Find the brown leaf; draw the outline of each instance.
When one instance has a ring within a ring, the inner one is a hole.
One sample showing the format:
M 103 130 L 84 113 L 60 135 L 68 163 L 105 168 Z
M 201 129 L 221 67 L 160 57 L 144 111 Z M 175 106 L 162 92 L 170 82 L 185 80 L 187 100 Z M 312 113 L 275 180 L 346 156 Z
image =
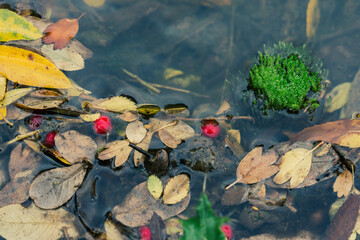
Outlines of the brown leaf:
M 49 44 L 54 43 L 54 50 L 64 48 L 73 37 L 77 34 L 79 27 L 78 19 L 79 19 L 85 14 L 82 14 L 79 18 L 75 19 L 68 19 L 66 18 L 62 19 L 55 23 L 50 25 L 42 32 L 47 34 L 43 37 L 43 41 L 45 44 Z
M 290 140 L 293 141 L 323 141 L 331 143 L 349 147 L 354 148 L 360 147 L 360 120 L 356 119 L 343 119 L 345 120 L 340 120 L 332 122 L 328 122 L 323 124 L 313 126 L 305 129 L 293 136 Z
M 351 172 L 347 169 L 345 169 L 336 179 L 334 183 L 333 188 L 334 192 L 337 192 L 337 197 L 342 197 L 342 196 L 346 197 L 349 195 L 354 183 L 353 180 L 353 176 Z
M 93 139 L 74 130 L 72 130 L 62 133 L 56 134 L 55 139 L 55 145 L 58 150 L 64 158 L 72 164 L 80 161 L 84 158 L 88 158 L 90 160 L 94 159 L 94 157 L 97 151 L 97 145 Z
M 165 129 L 162 129 L 158 132 L 160 140 L 167 146 L 171 148 L 176 148 L 181 142 L 182 141 L 178 139 L 172 135 Z
M 106 160 L 115 157 L 115 167 L 118 167 L 125 163 L 125 162 L 128 158 L 133 148 L 129 146 L 129 141 L 125 140 L 120 140 L 112 142 L 111 142 L 107 144 L 104 148 L 104 150 L 97 157 L 101 160 Z
M 190 181 L 189 177 L 185 174 L 180 174 L 170 179 L 166 186 L 165 186 L 163 198 L 163 202 L 166 204 L 175 204 L 183 200 L 188 194 L 190 186 Z
M 226 188 L 227 189 L 235 184 L 240 182 L 242 183 L 251 184 L 259 182 L 265 179 L 270 177 L 279 171 L 279 168 L 273 164 L 277 161 L 278 157 L 277 153 L 273 149 L 266 151 L 263 155 L 263 147 L 256 147 L 244 157 L 238 166 L 236 174 L 237 176 L 237 180 Z
M 126 136 L 129 140 L 132 143 L 137 144 L 139 143 L 145 138 L 147 131 L 141 122 L 137 120 L 128 124 L 126 128 Z
M 37 206 L 44 209 L 53 209 L 61 206 L 65 203 L 72 197 L 75 192 L 81 185 L 85 177 L 87 168 L 87 164 L 83 162 L 66 167 L 52 169 L 42 173 L 35 178 L 30 187 L 30 196 L 34 201 Z
M 154 132 L 150 131 L 148 131 L 144 139 L 138 144 L 136 145 L 140 148 L 146 151 L 149 149 L 150 141 L 151 143 L 152 136 Z M 135 151 L 134 154 L 134 164 L 136 167 L 143 163 L 145 159 L 145 155 L 138 151 Z
M 21 101 L 17 101 L 19 102 L 15 103 L 16 106 L 23 109 L 40 110 L 55 108 L 59 107 L 60 105 L 66 101 L 66 99 L 62 98 L 33 98 L 29 97 L 24 99 Z
M 180 202 L 176 204 L 168 206 L 168 205 L 162 203 L 161 200 L 157 200 L 153 197 L 151 195 L 147 189 L 147 182 L 145 181 L 135 187 L 126 197 L 122 203 L 114 207 L 112 212 L 117 220 L 126 225 L 132 227 L 136 227 L 148 224 L 154 212 L 160 216 L 161 218 L 165 220 L 180 213 L 186 209 L 189 203 L 190 199 L 190 193 Z

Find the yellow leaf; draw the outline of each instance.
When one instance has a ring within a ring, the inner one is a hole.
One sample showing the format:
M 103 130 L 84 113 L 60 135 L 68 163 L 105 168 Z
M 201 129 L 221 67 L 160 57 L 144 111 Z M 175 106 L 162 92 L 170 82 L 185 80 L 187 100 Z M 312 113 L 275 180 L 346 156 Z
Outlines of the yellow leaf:
M 2 107 L 1 109 L 0 107 L 0 120 L 2 120 L 6 117 L 7 113 L 7 111 L 6 107 Z
M 96 7 L 101 7 L 105 2 L 105 0 L 83 0 L 85 4 L 89 5 L 87 6 Z
M 5 77 L 0 75 L 0 101 L 4 99 L 6 91 L 6 86 L 7 82 Z
M 98 109 L 105 110 L 118 113 L 122 113 L 126 111 L 133 111 L 137 110 L 135 103 L 128 98 L 120 96 L 115 96 L 108 99 L 99 99 L 93 102 L 89 103 L 88 107 Z
M 349 92 L 350 90 L 351 84 L 350 82 L 346 82 L 338 85 L 329 93 L 326 95 L 326 99 L 331 99 L 329 100 L 331 101 L 327 102 L 326 111 L 330 113 L 335 111 L 341 108 L 346 104 L 348 97 Z
M 320 10 L 318 4 L 318 0 L 310 0 L 308 3 L 306 15 L 306 34 L 308 39 L 311 39 L 315 35 L 320 19 Z
M 27 21 L 22 17 L 11 11 L 6 9 L 0 9 L 0 41 L 4 42 L 14 40 L 32 40 L 40 38 L 43 36 L 39 30 L 33 26 L 33 24 Z
M 67 89 L 72 87 L 71 83 L 67 77 L 47 59 L 33 52 L 19 48 L 8 46 L 0 45 L 0 74 L 4 75 L 9 80 L 20 84 L 38 87 L 49 88 Z
M 93 122 L 98 119 L 101 115 L 100 113 L 96 113 L 94 114 L 82 114 L 80 115 L 81 119 L 87 122 Z
M 167 68 L 164 72 L 164 79 L 167 80 L 172 78 L 175 77 L 185 74 L 180 70 L 169 68 Z
M 186 197 L 189 191 L 190 184 L 190 180 L 188 176 L 185 174 L 180 174 L 170 179 L 166 186 L 165 186 L 163 198 L 163 202 L 166 204 L 174 204 L 179 202 Z
M 345 169 L 336 179 L 334 183 L 333 188 L 334 192 L 337 192 L 337 197 L 343 197 L 341 196 L 347 197 L 349 194 L 353 186 L 353 176 L 351 172 L 347 169 Z
M 122 234 L 123 229 L 120 224 L 115 221 L 111 219 L 106 219 L 104 226 L 106 234 L 106 240 L 128 240 L 129 238 Z
M 312 158 L 312 153 L 309 154 L 309 150 L 301 148 L 297 148 L 290 151 L 283 155 L 280 159 L 280 167 L 279 165 L 280 170 L 277 174 L 273 179 L 274 182 L 278 184 L 282 184 L 290 179 L 290 188 L 295 188 L 303 182 L 305 178 L 308 174 L 310 170 Z
M 30 92 L 34 90 L 34 88 L 18 88 L 20 89 L 16 89 L 6 92 L 5 97 L 1 102 L 0 100 L 0 108 L 8 105 L 12 103 L 18 99 L 24 96 Z
M 153 175 L 150 175 L 147 181 L 147 186 L 150 193 L 155 199 L 159 199 L 163 191 L 163 186 L 161 181 L 157 176 Z
M 350 132 L 338 138 L 338 144 L 342 146 L 346 146 L 350 148 L 358 148 L 360 145 L 360 131 L 355 131 L 352 133 Z

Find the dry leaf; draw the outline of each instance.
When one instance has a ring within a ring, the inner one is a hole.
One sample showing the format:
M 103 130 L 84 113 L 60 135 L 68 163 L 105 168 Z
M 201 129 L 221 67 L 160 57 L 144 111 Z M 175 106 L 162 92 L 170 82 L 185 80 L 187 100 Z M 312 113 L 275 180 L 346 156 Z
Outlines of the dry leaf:
M 157 176 L 153 175 L 150 175 L 147 181 L 147 186 L 150 193 L 155 199 L 159 199 L 162 194 L 163 190 L 163 186 L 161 181 Z
M 17 89 L 11 90 L 7 92 L 6 93 L 4 99 L 0 101 L 0 107 L 4 107 L 12 103 L 22 97 L 34 90 L 34 88 L 21 88 Z
M 136 111 L 137 109 L 136 104 L 128 98 L 120 96 L 117 96 L 106 99 L 99 99 L 88 104 L 88 107 L 91 108 L 109 111 L 118 113 L 122 113 L 126 111 Z
M 139 143 L 145 138 L 147 131 L 143 125 L 143 123 L 137 120 L 128 124 L 126 128 L 126 136 L 132 144 L 137 144 Z
M 331 143 L 349 147 L 354 148 L 360 147 L 360 120 L 356 119 L 343 119 L 345 120 L 340 120 L 332 122 L 328 122 L 323 124 L 313 126 L 305 129 L 293 136 L 290 140 L 293 141 L 323 141 Z
M 104 226 L 106 234 L 106 240 L 128 240 L 129 238 L 125 235 L 124 235 L 119 227 L 120 224 L 115 222 L 115 221 L 110 219 L 106 219 Z
M 306 33 L 308 40 L 314 37 L 319 23 L 320 21 L 320 10 L 318 2 L 318 0 L 309 0 L 307 8 L 306 17 Z
M 348 97 L 351 85 L 351 83 L 350 82 L 346 82 L 336 86 L 331 92 L 327 94 L 325 98 L 330 100 L 326 105 L 326 111 L 330 113 L 335 111 L 341 108 L 346 104 Z
M 259 182 L 265 179 L 270 177 L 280 170 L 279 168 L 273 164 L 277 161 L 278 157 L 277 153 L 273 150 L 269 150 L 263 153 L 263 147 L 256 147 L 245 156 L 239 164 L 236 172 L 237 180 L 225 189 L 228 189 L 235 184 L 240 182 L 242 183 L 251 184 Z
M 225 137 L 225 143 L 238 158 L 241 158 L 244 152 L 244 150 L 241 145 L 241 138 L 240 131 L 235 129 L 229 129 L 231 130 L 227 130 L 227 133 Z
M 4 76 L 0 75 L 0 101 L 2 101 L 3 100 L 5 96 L 7 83 L 7 79 Z
M 29 94 L 30 97 L 47 98 L 56 98 L 64 96 L 60 93 L 60 92 L 48 89 L 39 89 L 34 91 Z
M 83 0 L 85 4 L 86 3 L 88 6 L 95 7 L 101 7 L 105 2 L 105 0 Z
M 323 144 L 320 149 L 320 151 L 314 156 L 320 157 L 326 155 L 328 153 L 329 153 L 331 146 L 331 144 L 327 143 L 329 144 Z
M 150 143 L 154 132 L 150 131 L 148 131 L 145 137 L 142 142 L 141 142 L 136 146 L 146 151 L 150 148 L 149 147 Z M 140 152 L 135 150 L 134 155 L 134 164 L 136 167 L 143 163 L 145 159 L 145 155 Z
M 58 150 L 63 157 L 72 164 L 81 161 L 84 157 L 90 160 L 94 159 L 94 157 L 97 151 L 97 144 L 93 139 L 74 130 L 71 130 L 66 132 L 57 134 L 54 139 L 55 141 L 55 145 Z
M 24 99 L 23 100 L 16 103 L 15 104 L 17 107 L 25 109 L 38 110 L 42 110 L 46 109 L 57 108 L 67 100 L 63 98 L 56 99 L 56 98 L 43 99 L 45 98 L 36 98 L 28 97 Z
M 43 43 L 48 44 L 54 43 L 54 50 L 59 49 L 63 49 L 73 37 L 77 34 L 79 27 L 78 19 L 79 19 L 85 14 L 82 14 L 79 18 L 75 19 L 68 19 L 66 18 L 62 19 L 55 23 L 50 25 L 42 32 L 46 34 L 43 38 Z
M 161 200 L 157 200 L 153 197 L 151 195 L 147 189 L 147 182 L 145 181 L 133 188 L 129 194 L 125 198 L 122 203 L 114 207 L 112 211 L 116 219 L 127 226 L 136 227 L 148 224 L 155 211 L 161 218 L 165 220 L 180 213 L 186 209 L 189 203 L 190 199 L 190 193 L 180 202 L 176 204 L 170 206 L 162 203 Z
M 188 195 L 190 186 L 190 181 L 189 177 L 185 174 L 180 174 L 170 179 L 166 186 L 165 186 L 163 198 L 163 202 L 166 204 L 175 204 L 181 201 Z
M 172 135 L 173 138 L 181 140 L 184 140 L 188 138 L 192 137 L 196 134 L 195 133 L 194 129 L 187 124 L 180 120 L 173 121 L 172 119 L 158 119 L 152 118 L 150 123 L 151 125 L 151 130 L 153 131 L 157 131 L 160 129 L 166 129 L 170 135 Z
M 228 110 L 229 112 L 230 106 L 230 104 L 225 100 L 224 100 L 221 105 L 217 112 L 216 111 L 216 115 L 218 115 L 225 114 Z
M 99 153 L 98 158 L 101 160 L 107 160 L 112 158 L 115 157 L 115 167 L 118 167 L 124 164 L 128 158 L 133 148 L 129 146 L 129 141 L 125 140 L 120 140 L 112 142 L 111 142 L 106 145 L 101 153 Z
M 165 129 L 162 129 L 158 132 L 160 140 L 168 147 L 172 148 L 176 148 L 181 142 L 182 141 L 178 139 L 172 135 Z
M 4 120 L 2 119 L 6 118 L 7 114 L 7 108 L 5 107 L 1 107 L 0 110 L 0 120 Z
M 79 233 L 75 224 L 76 220 L 75 216 L 68 211 L 61 208 L 54 210 L 46 210 L 40 209 L 33 204 L 26 208 L 19 204 L 15 204 L 0 208 L 0 235 L 6 239 L 19 240 L 36 240 L 41 239 L 46 240 L 61 239 L 65 238 L 63 229 L 65 228 L 69 238 L 75 239 L 79 239 Z
M 133 111 L 125 111 L 124 113 L 119 116 L 118 117 L 122 120 L 127 122 L 131 122 L 137 120 L 139 118 L 139 114 L 137 112 Z
M 30 187 L 30 196 L 34 201 L 37 206 L 44 209 L 53 209 L 61 206 L 67 202 L 74 194 L 81 185 L 83 181 L 86 174 L 87 168 L 87 164 L 82 162 L 68 167 L 57 168 L 46 171 L 37 176 L 32 183 Z
M 83 69 L 85 66 L 84 60 L 82 56 L 80 54 L 73 50 L 68 46 L 65 48 L 56 50 L 55 51 L 51 45 L 43 45 L 41 48 L 41 52 L 49 59 L 54 63 L 56 67 L 62 70 L 69 71 L 73 71 Z
M 80 118 L 83 120 L 87 122 L 93 122 L 98 119 L 101 115 L 100 113 L 96 113 L 94 114 L 82 114 L 81 113 Z
M 354 179 L 352 174 L 348 169 L 344 169 L 344 170 L 336 179 L 333 186 L 334 192 L 337 192 L 337 197 L 342 197 L 342 196 L 346 197 L 349 195 L 354 183 L 353 180 Z
M 310 170 L 312 161 L 312 153 L 309 154 L 309 150 L 301 148 L 297 148 L 288 152 L 281 157 L 279 161 L 280 165 L 279 166 L 280 170 L 277 174 L 272 180 L 277 184 L 282 184 L 286 182 L 290 179 L 290 188 L 294 188 L 301 184 L 304 180 L 308 174 Z

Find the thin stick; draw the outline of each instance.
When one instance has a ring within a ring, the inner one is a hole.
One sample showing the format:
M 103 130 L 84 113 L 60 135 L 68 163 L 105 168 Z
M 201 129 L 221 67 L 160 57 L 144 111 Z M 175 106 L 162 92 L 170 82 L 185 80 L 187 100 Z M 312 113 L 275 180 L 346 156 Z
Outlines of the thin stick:
M 205 192 L 206 188 L 207 175 L 208 174 L 204 173 L 204 178 L 203 187 L 202 191 Z
M 8 146 L 9 145 L 13 143 L 24 139 L 37 134 L 43 131 L 44 130 L 39 129 L 41 130 L 36 130 L 28 133 L 16 136 L 15 138 L 7 142 Z
M 82 13 L 77 19 L 78 20 L 82 18 L 86 13 L 86 12 Z
M 0 110 L 0 114 L 3 119 L 8 125 L 13 126 L 13 123 L 6 119 L 6 118 L 1 112 Z
M 210 98 L 210 96 L 206 95 L 199 94 L 194 92 L 189 91 L 189 90 L 177 88 L 169 86 L 153 83 L 148 83 L 155 87 L 162 88 L 175 91 L 182 92 L 194 95 L 195 96 L 207 98 Z
M 153 91 L 157 93 L 160 93 L 160 90 L 148 83 L 143 80 L 136 75 L 131 73 L 125 69 L 123 68 L 122 70 L 128 75 L 133 78 L 137 80 L 138 82 L 147 87 Z

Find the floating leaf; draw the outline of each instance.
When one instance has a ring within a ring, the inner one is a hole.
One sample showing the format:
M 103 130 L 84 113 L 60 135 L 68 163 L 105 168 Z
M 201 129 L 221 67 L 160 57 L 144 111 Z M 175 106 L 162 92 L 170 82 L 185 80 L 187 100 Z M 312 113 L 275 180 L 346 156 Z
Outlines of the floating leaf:
M 154 175 L 149 176 L 149 177 L 147 181 L 147 186 L 150 193 L 155 199 L 159 199 L 163 191 L 163 187 L 162 183 L 160 179 Z
M 290 179 L 290 188 L 294 188 L 303 182 L 309 172 L 311 167 L 312 157 L 312 153 L 309 154 L 309 150 L 301 148 L 297 148 L 288 152 L 279 159 L 280 164 L 279 166 L 280 170 L 277 174 L 272 180 L 277 184 L 282 184 Z
M 0 45 L 0 73 L 6 77 L 9 80 L 20 84 L 38 87 L 49 88 L 53 88 L 64 89 L 73 88 L 69 80 L 55 65 L 45 58 L 33 52 L 19 48 L 8 46 Z
M 190 185 L 190 181 L 189 177 L 185 174 L 180 174 L 170 179 L 166 186 L 165 186 L 163 198 L 163 202 L 166 204 L 173 204 L 177 203 L 181 201 L 186 197 L 189 192 Z
M 342 197 L 342 196 L 346 197 L 349 195 L 354 183 L 353 180 L 354 179 L 352 174 L 348 169 L 344 169 L 344 170 L 336 179 L 333 186 L 334 192 L 337 192 L 337 197 Z
M 46 210 L 40 209 L 33 204 L 26 208 L 19 204 L 15 204 L 0 208 L 0 235 L 6 239 L 19 240 L 37 240 L 40 238 L 46 240 L 65 238 L 64 231 L 66 228 L 67 236 L 74 239 L 78 239 L 80 237 L 78 231 L 75 226 L 76 221 L 76 217 L 68 211 L 61 208 L 54 210 Z
M 205 193 L 202 193 L 201 198 L 200 196 L 199 202 L 196 208 L 197 216 L 191 218 L 187 220 L 181 220 L 184 232 L 183 236 L 182 236 L 181 240 L 186 240 L 201 239 L 214 240 L 227 239 L 221 229 L 222 224 L 227 221 L 227 218 L 220 218 L 215 215 L 212 209 L 211 204 L 208 199 Z
M 89 103 L 88 107 L 103 110 L 105 110 L 118 113 L 122 113 L 126 111 L 133 111 L 137 110 L 135 103 L 128 98 L 120 96 L 116 96 L 108 99 L 99 99 L 93 102 Z
M 147 151 L 149 148 L 150 143 L 154 132 L 150 131 L 148 131 L 145 137 L 137 146 L 145 151 Z M 134 154 L 134 164 L 136 167 L 143 163 L 145 159 L 145 155 L 138 151 L 135 151 Z
M 84 158 L 91 160 L 93 159 L 97 151 L 97 144 L 93 139 L 74 130 L 72 130 L 62 133 L 56 134 L 55 139 L 55 145 L 58 150 L 63 157 L 72 164 L 80 161 Z
M 328 102 L 326 107 L 326 111 L 330 113 L 335 111 L 341 108 L 346 104 L 348 97 L 349 92 L 350 90 L 351 84 L 350 82 L 346 82 L 336 86 L 331 92 L 326 95 L 326 99 L 330 99 L 330 102 Z
M 154 198 L 147 189 L 147 182 L 143 182 L 131 190 L 131 191 L 126 197 L 120 205 L 115 206 L 112 212 L 117 220 L 126 225 L 132 227 L 136 227 L 148 224 L 155 211 L 161 218 L 165 220 L 180 213 L 186 209 L 189 203 L 190 199 L 190 193 L 180 202 L 176 204 L 169 206 Z
M 188 109 L 188 105 L 187 107 L 185 104 L 180 103 L 178 104 L 169 104 L 165 106 L 164 107 L 164 111 L 169 115 L 183 117 L 187 117 L 191 114 L 190 113 Z
M 86 174 L 87 167 L 86 163 L 81 162 L 68 167 L 65 167 L 52 169 L 42 173 L 35 178 L 30 187 L 30 196 L 34 201 L 37 206 L 44 209 L 53 209 L 61 206 L 65 203 L 71 198 L 82 183 Z
M 126 235 L 122 234 L 121 228 L 119 226 L 120 224 L 111 219 L 106 219 L 104 226 L 106 234 L 106 240 L 127 240 L 129 239 Z
M 319 23 L 320 21 L 320 10 L 318 2 L 318 0 L 309 0 L 307 8 L 306 17 L 306 34 L 308 39 L 310 39 L 314 37 Z
M 153 131 L 157 131 L 160 129 L 164 129 L 170 133 L 168 134 L 172 135 L 172 137 L 180 140 L 184 140 L 188 138 L 192 137 L 196 134 L 195 133 L 194 129 L 187 124 L 180 120 L 176 120 L 174 121 L 171 119 L 165 119 L 167 120 L 151 118 L 151 130 Z
M 105 2 L 105 0 L 83 0 L 85 4 L 86 3 L 88 6 L 95 7 L 99 7 L 103 6 L 103 5 Z
M 236 172 L 237 180 L 225 189 L 228 189 L 235 184 L 240 182 L 250 184 L 256 183 L 266 179 L 270 177 L 279 171 L 279 167 L 273 164 L 277 161 L 278 157 L 277 153 L 272 149 L 267 151 L 263 154 L 263 147 L 256 147 L 245 156 L 239 164 Z
M 97 157 L 101 160 L 106 160 L 115 157 L 115 167 L 119 167 L 119 166 L 123 165 L 128 158 L 133 148 L 129 146 L 129 141 L 125 140 L 120 140 L 112 142 L 111 142 L 106 145 L 105 144 L 104 150 Z
M 360 147 L 360 120 L 356 119 L 343 119 L 345 120 L 340 120 L 332 122 L 328 122 L 323 124 L 313 126 L 305 129 L 290 138 L 291 141 L 323 141 L 331 143 L 349 147 L 354 148 Z
M 11 11 L 6 9 L 0 9 L 0 30 L 1 28 L 0 37 L 0 41 L 4 42 L 8 41 L 25 39 L 23 40 L 32 40 L 37 39 L 42 37 L 42 33 L 30 23 L 22 17 Z
M 2 101 L 4 99 L 6 91 L 7 80 L 6 79 L 4 76 L 0 75 L 0 101 Z
M 82 56 L 78 53 L 70 48 L 69 46 L 60 50 L 60 49 L 56 50 L 55 51 L 51 45 L 43 45 L 41 48 L 41 52 L 44 54 L 54 63 L 56 67 L 62 70 L 69 71 L 73 71 L 83 69 L 85 66 L 84 60 Z
M 17 107 L 25 109 L 40 110 L 55 108 L 59 107 L 62 104 L 67 100 L 63 98 L 58 99 L 52 98 L 47 99 L 41 98 L 33 98 L 27 97 L 29 98 L 26 98 L 22 101 L 15 104 Z
M 153 215 L 150 220 L 149 226 L 151 233 L 151 239 L 164 240 L 168 239 L 167 238 L 166 226 L 164 220 L 158 215 L 154 212 Z
M 185 74 L 180 70 L 179 70 L 171 68 L 167 68 L 166 70 L 165 68 L 164 75 L 164 79 L 167 80 L 172 78 L 175 77 Z
M 149 116 L 154 115 L 160 111 L 161 110 L 159 106 L 155 105 L 145 104 L 147 105 L 142 105 L 137 108 L 138 112 L 141 114 L 147 115 Z
M 94 114 L 82 114 L 80 115 L 81 119 L 87 122 L 93 122 L 98 119 L 101 115 L 100 113 L 96 113 Z
M 59 49 L 63 49 L 73 37 L 77 34 L 79 27 L 78 19 L 79 19 L 85 14 L 83 14 L 77 19 L 68 19 L 66 18 L 62 19 L 55 23 L 50 25 L 42 32 L 46 34 L 43 38 L 43 43 L 48 44 L 54 43 L 54 47 L 53 45 L 54 50 Z
M 137 120 L 139 118 L 139 114 L 137 112 L 131 111 L 126 111 L 118 117 L 120 118 L 120 119 L 127 122 L 131 122 Z
M 5 107 L 1 107 L 0 110 L 0 120 L 3 120 L 7 115 L 7 108 Z
M 4 107 L 12 103 L 22 97 L 34 90 L 34 88 L 20 88 L 18 89 L 11 90 L 7 92 L 6 93 L 4 98 L 1 102 L 0 100 L 0 107 Z
M 145 137 L 147 132 L 147 131 L 143 125 L 142 122 L 138 121 L 134 121 L 134 122 L 129 123 L 126 128 L 126 135 L 130 142 L 136 144 L 140 143 Z
M 178 139 L 172 135 L 165 129 L 160 129 L 158 133 L 161 140 L 165 145 L 171 148 L 175 148 L 182 142 L 180 141 L 182 140 Z

